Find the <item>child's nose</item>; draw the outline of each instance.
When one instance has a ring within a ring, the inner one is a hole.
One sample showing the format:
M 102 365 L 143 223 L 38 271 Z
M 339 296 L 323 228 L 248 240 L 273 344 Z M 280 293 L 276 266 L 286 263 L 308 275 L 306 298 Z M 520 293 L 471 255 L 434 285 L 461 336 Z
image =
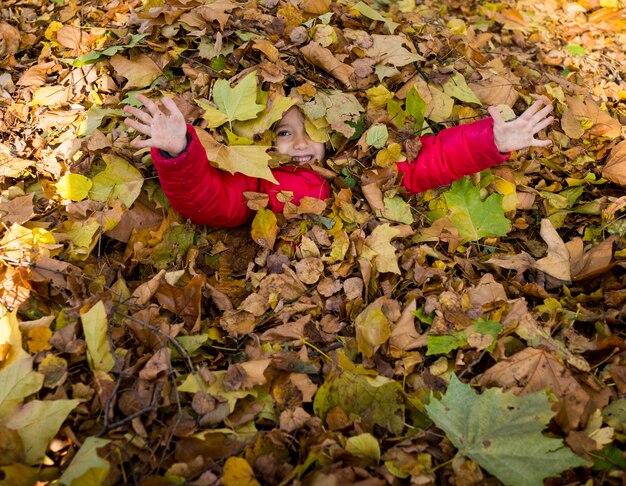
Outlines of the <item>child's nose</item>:
M 309 139 L 310 140 L 306 134 L 302 134 L 304 135 L 300 135 L 295 139 L 294 144 L 294 148 L 299 149 L 303 149 L 307 147 L 309 143 Z

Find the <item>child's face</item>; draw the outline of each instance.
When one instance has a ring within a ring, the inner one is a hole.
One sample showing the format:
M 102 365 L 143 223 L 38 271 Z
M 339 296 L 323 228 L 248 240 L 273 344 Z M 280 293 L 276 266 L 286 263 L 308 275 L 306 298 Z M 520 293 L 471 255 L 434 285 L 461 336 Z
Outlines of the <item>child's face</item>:
M 304 125 L 304 117 L 298 108 L 294 106 L 287 111 L 282 118 L 276 125 L 274 130 L 276 137 L 276 148 L 279 153 L 291 156 L 293 163 L 300 164 L 319 162 L 323 161 L 325 153 L 325 146 L 323 143 L 314 141 L 307 135 Z

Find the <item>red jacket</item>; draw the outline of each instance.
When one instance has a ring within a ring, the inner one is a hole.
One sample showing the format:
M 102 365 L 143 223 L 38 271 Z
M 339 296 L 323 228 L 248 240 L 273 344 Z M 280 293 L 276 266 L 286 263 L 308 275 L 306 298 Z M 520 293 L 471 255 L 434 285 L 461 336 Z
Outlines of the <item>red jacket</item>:
M 196 224 L 224 227 L 234 227 L 245 223 L 254 213 L 247 205 L 243 193 L 249 191 L 269 194 L 269 208 L 278 213 L 282 211 L 284 204 L 277 199 L 277 192 L 288 191 L 293 193 L 292 203 L 297 204 L 305 196 L 325 199 L 331 196 L 330 186 L 325 179 L 310 169 L 300 167 L 284 166 L 271 170 L 279 185 L 265 180 L 219 170 L 211 166 L 193 127 L 187 126 L 191 141 L 186 151 L 174 158 L 166 158 L 158 149 L 152 149 L 151 154 L 164 191 L 173 208 Z M 402 183 L 410 193 L 417 193 L 432 188 L 448 184 L 465 175 L 472 174 L 507 160 L 509 155 L 499 153 L 493 141 L 493 119 L 486 118 L 476 122 L 446 129 L 435 136 L 424 136 L 420 138 L 422 146 L 417 158 L 409 162 L 397 163 L 398 171 L 404 174 Z

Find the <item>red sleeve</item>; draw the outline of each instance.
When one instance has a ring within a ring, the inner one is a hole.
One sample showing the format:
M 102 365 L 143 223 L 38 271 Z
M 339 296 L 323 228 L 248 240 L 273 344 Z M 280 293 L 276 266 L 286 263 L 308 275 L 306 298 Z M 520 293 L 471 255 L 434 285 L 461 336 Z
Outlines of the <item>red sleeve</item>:
M 423 146 L 415 160 L 397 163 L 398 171 L 404 174 L 402 183 L 410 193 L 418 193 L 429 189 L 446 185 L 466 175 L 473 174 L 506 161 L 511 154 L 501 154 L 494 143 L 492 118 L 486 118 L 470 124 L 462 125 L 445 129 L 435 136 L 424 136 L 419 138 Z
M 312 170 L 298 167 L 283 167 L 271 170 L 278 184 L 238 173 L 234 174 L 212 167 L 208 160 L 205 149 L 201 144 L 193 127 L 188 125 L 187 130 L 191 140 L 187 149 L 176 158 L 165 158 L 158 149 L 152 149 L 151 153 L 164 192 L 173 208 L 196 224 L 221 227 L 234 227 L 246 223 L 254 212 L 247 207 L 243 192 L 250 191 L 269 194 L 268 208 L 280 213 L 285 205 L 277 199 L 279 191 L 289 192 L 293 194 L 292 202 L 297 205 L 304 196 L 326 199 L 332 194 L 327 181 Z
M 152 148 L 151 153 L 164 192 L 173 208 L 196 224 L 223 227 L 234 227 L 245 223 L 253 213 L 247 206 L 243 193 L 247 191 L 258 191 L 259 180 L 239 173 L 233 174 L 212 167 L 193 127 L 189 124 L 186 131 L 191 137 L 191 141 L 186 151 L 174 158 L 164 157 L 159 150 Z

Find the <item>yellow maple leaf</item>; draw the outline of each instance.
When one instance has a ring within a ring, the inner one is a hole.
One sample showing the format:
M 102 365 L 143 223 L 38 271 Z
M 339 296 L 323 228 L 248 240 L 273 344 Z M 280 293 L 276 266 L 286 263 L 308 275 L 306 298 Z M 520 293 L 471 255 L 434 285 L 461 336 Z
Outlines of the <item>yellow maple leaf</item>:
M 396 254 L 396 248 L 391 244 L 391 240 L 399 234 L 399 230 L 387 224 L 382 224 L 374 229 L 370 235 L 366 238 L 362 255 L 374 263 L 379 273 L 392 272 L 390 273 L 400 274 Z
M 268 165 L 271 158 L 266 152 L 270 147 L 268 146 L 246 145 L 240 145 L 230 146 L 218 143 L 208 132 L 200 129 L 196 129 L 199 138 L 206 151 L 208 159 L 212 162 L 220 169 L 233 173 L 238 172 L 248 176 L 260 178 L 278 184 L 278 182 L 274 177 Z

